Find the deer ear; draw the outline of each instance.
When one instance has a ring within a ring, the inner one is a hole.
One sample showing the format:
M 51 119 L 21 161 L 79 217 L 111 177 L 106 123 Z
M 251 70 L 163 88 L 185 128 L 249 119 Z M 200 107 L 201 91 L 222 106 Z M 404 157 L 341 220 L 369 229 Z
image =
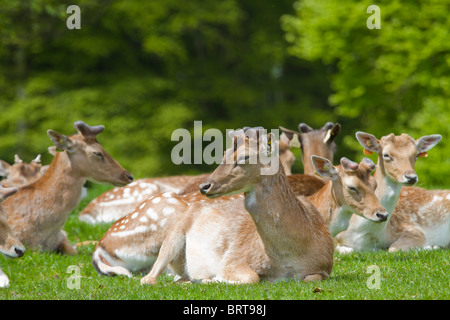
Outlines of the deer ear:
M 75 151 L 75 146 L 72 140 L 68 137 L 63 134 L 60 133 L 52 130 L 47 130 L 47 133 L 53 143 L 56 147 L 56 151 L 66 151 L 71 152 Z
M 434 134 L 432 135 L 424 136 L 416 140 L 416 147 L 418 151 L 418 157 L 427 157 L 427 152 L 440 142 L 442 138 L 442 136 L 438 134 Z
M 357 132 L 356 133 L 356 137 L 358 141 L 364 148 L 364 153 L 365 155 L 369 155 L 373 153 L 378 151 L 380 146 L 379 141 L 376 137 L 370 134 L 363 132 L 359 131 Z
M 277 155 L 278 151 L 278 142 L 276 139 L 275 135 L 271 132 L 270 133 L 264 134 L 261 136 L 260 141 L 260 152 L 264 153 L 267 157 L 271 157 L 273 153 L 273 155 Z
M 292 130 L 287 129 L 281 126 L 279 126 L 279 128 L 282 132 L 280 139 L 281 140 L 282 138 L 288 140 L 287 143 L 291 149 L 295 147 L 298 148 L 301 148 L 301 138 L 300 133 L 297 132 Z
M 18 188 L 15 187 L 7 188 L 0 187 L 0 202 L 2 202 L 14 194 L 18 191 Z
M 299 131 L 302 133 L 307 133 L 313 131 L 313 129 L 311 127 L 304 123 L 300 123 L 298 126 Z
M 334 124 L 334 126 L 332 122 L 329 123 L 333 126 L 332 127 L 328 129 L 325 139 L 322 141 L 325 143 L 329 143 L 333 142 L 335 138 L 339 135 L 341 129 L 341 125 L 338 123 Z
M 328 159 L 314 155 L 312 155 L 311 158 L 315 171 L 319 176 L 326 178 L 331 178 L 329 179 L 334 180 L 338 177 L 338 173 L 336 169 Z

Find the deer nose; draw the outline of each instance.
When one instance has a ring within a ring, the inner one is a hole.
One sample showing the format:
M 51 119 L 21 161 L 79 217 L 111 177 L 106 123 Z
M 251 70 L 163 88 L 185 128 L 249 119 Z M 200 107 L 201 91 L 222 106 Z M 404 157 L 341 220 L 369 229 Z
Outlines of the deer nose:
M 128 182 L 132 182 L 134 178 L 133 177 L 127 170 L 125 173 L 126 178 L 130 181 Z
M 16 247 L 14 250 L 18 256 L 18 257 L 22 257 L 23 256 L 25 252 L 24 249 L 18 248 Z
M 204 196 L 211 187 L 211 183 L 205 182 L 207 183 L 203 183 L 199 185 L 200 192 L 201 192 Z
M 406 174 L 405 177 L 407 181 L 408 184 L 414 184 L 418 182 L 418 178 L 417 174 Z
M 388 217 L 388 213 L 386 212 L 377 212 L 376 215 L 380 222 L 386 221 Z

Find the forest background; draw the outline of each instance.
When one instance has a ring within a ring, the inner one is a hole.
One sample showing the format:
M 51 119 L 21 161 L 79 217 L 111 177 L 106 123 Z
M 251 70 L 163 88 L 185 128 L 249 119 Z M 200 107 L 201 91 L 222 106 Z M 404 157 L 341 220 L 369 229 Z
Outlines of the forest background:
M 171 160 L 171 150 L 177 142 L 171 141 L 171 133 L 178 128 L 194 129 L 194 120 L 202 120 L 203 130 L 214 128 L 222 130 L 261 125 L 268 129 L 283 127 L 295 129 L 301 121 L 317 129 L 328 121 L 339 122 L 342 126 L 335 163 L 342 155 L 358 162 L 364 155 L 354 135 L 357 130 L 371 133 L 379 138 L 390 133 L 409 133 L 413 138 L 436 133 L 443 135 L 441 143 L 431 151 L 428 159 L 416 163 L 421 185 L 427 187 L 448 186 L 447 178 L 450 172 L 449 136 L 450 130 L 450 2 L 433 0 L 415 1 L 379 1 L 381 29 L 368 29 L 367 22 L 371 15 L 366 10 L 374 1 L 273 0 L 189 0 L 140 1 L 136 0 L 78 0 L 72 3 L 53 0 L 0 0 L 0 158 L 11 163 L 16 153 L 27 162 L 41 153 L 45 165 L 53 158 L 46 150 L 51 143 L 45 131 L 51 129 L 67 134 L 74 134 L 73 121 L 82 120 L 91 125 L 104 124 L 107 130 L 99 136 L 100 143 L 137 178 L 213 171 L 215 165 L 174 165 Z M 66 11 L 71 3 L 81 8 L 81 29 L 68 29 L 66 23 L 71 14 Z M 296 160 L 293 172 L 302 172 L 301 160 Z

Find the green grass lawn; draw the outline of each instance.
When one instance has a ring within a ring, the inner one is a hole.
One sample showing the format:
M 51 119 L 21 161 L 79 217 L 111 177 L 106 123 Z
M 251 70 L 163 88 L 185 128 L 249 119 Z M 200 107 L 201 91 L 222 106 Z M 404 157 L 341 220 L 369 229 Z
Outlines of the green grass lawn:
M 7 300 L 77 299 L 88 300 L 117 299 L 124 300 L 147 299 L 157 299 L 194 300 L 199 299 L 230 300 L 260 299 L 283 300 L 316 299 L 450 299 L 450 250 L 400 252 L 392 254 L 385 251 L 345 255 L 335 254 L 334 268 L 329 280 L 315 283 L 304 283 L 293 281 L 270 283 L 265 282 L 249 285 L 233 285 L 221 283 L 205 284 L 189 284 L 173 283 L 171 276 L 163 275 L 156 286 L 140 286 L 141 275 L 137 275 L 133 278 L 119 277 L 107 277 L 98 275 L 91 264 L 91 258 L 95 245 L 79 246 L 79 255 L 70 257 L 51 253 L 27 252 L 22 258 L 9 260 L 1 257 L 0 266 L 10 279 L 10 287 L 0 289 L 0 299 Z M 72 243 L 88 240 L 98 240 L 110 225 L 91 226 L 78 221 L 78 213 L 91 199 L 109 188 L 105 186 L 95 186 L 89 191 L 89 195 L 73 213 L 64 227 Z M 368 268 L 373 265 L 377 266 L 378 273 L 368 273 Z M 379 288 L 374 287 L 377 283 L 372 279 L 379 273 Z M 79 273 L 79 287 L 76 282 L 74 267 Z

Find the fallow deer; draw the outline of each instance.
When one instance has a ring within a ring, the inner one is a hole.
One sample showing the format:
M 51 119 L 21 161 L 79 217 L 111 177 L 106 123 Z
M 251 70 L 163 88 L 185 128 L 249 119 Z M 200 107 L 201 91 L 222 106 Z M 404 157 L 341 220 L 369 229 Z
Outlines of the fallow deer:
M 99 273 L 105 275 L 125 275 L 129 277 L 136 272 L 148 271 L 156 260 L 163 241 L 172 226 L 185 212 L 192 205 L 198 203 L 204 206 L 213 206 L 215 210 L 227 211 L 230 205 L 240 210 L 248 215 L 244 208 L 243 195 L 225 196 L 213 199 L 209 199 L 198 193 L 192 193 L 180 196 L 173 192 L 166 192 L 147 199 L 133 211 L 113 224 L 98 243 L 93 255 L 93 264 Z M 370 173 L 374 170 L 375 166 L 371 160 L 365 158 L 359 165 L 345 158 L 341 159 L 341 166 L 334 167 L 328 159 L 312 156 L 312 161 L 316 171 L 323 177 L 330 179 L 324 187 L 308 198 L 321 213 L 332 235 L 336 234 L 346 228 L 353 213 L 360 215 L 370 220 L 377 222 L 383 221 L 388 216 L 385 210 L 381 205 L 375 195 L 376 182 Z M 291 188 L 297 181 L 292 176 L 287 176 Z M 230 215 L 223 220 L 229 219 L 226 224 L 233 224 L 234 215 Z M 169 269 L 183 269 L 175 265 L 169 264 Z M 248 223 L 254 223 L 247 217 Z
M 364 251 L 382 249 L 388 249 L 392 242 L 389 236 L 388 228 L 393 213 L 398 201 L 402 186 L 411 186 L 418 182 L 418 177 L 414 169 L 417 158 L 427 156 L 427 152 L 437 144 L 442 138 L 440 135 L 434 135 L 424 136 L 416 140 L 406 134 L 402 134 L 398 136 L 391 134 L 383 137 L 379 140 L 374 136 L 370 134 L 362 132 L 357 132 L 356 137 L 359 142 L 364 148 L 364 154 L 377 153 L 378 157 L 377 168 L 374 175 L 378 185 L 376 192 L 378 198 L 389 214 L 385 222 L 378 224 L 374 223 L 353 214 L 348 228 L 336 237 L 338 244 L 336 250 L 341 253 L 347 253 L 355 251 Z
M 2 203 L 9 197 L 17 192 L 17 188 L 14 187 L 10 188 L 5 188 L 0 186 L 0 253 L 6 257 L 11 258 L 17 258 L 23 256 L 25 252 L 25 249 L 22 243 L 14 236 L 8 223 L 8 215 L 6 210 L 2 207 Z M 0 269 L 0 288 L 7 287 L 9 286 L 9 279 L 7 275 Z
M 242 201 L 227 202 L 226 210 L 218 210 L 213 206 L 204 206 L 199 203 L 192 204 L 182 217 L 177 220 L 170 230 L 163 243 L 157 259 L 148 275 L 141 279 L 141 284 L 155 284 L 158 277 L 168 264 L 183 265 L 187 277 L 192 280 L 219 280 L 243 283 L 257 282 L 262 278 L 269 280 L 291 278 L 306 281 L 327 279 L 333 268 L 333 241 L 322 217 L 315 207 L 305 198 L 297 198 L 290 188 L 282 166 L 278 162 L 278 170 L 274 172 L 264 172 L 273 168 L 260 159 L 271 154 L 277 147 L 272 134 L 266 135 L 259 129 L 248 128 L 245 133 L 240 130 L 233 135 L 234 146 L 226 150 L 223 161 L 213 173 L 199 187 L 202 193 L 210 198 L 244 193 L 244 206 L 250 215 L 246 214 L 238 205 Z M 258 160 L 256 164 L 249 164 L 250 158 Z M 280 162 L 277 156 L 272 161 Z
M 52 130 L 46 131 L 50 138 L 59 151 L 51 162 L 50 166 L 42 178 L 32 184 L 19 188 L 17 193 L 2 204 L 9 215 L 8 221 L 15 236 L 26 246 L 31 249 L 39 249 L 45 251 L 59 251 L 69 254 L 76 254 L 76 249 L 71 246 L 65 234 L 61 229 L 72 211 L 78 205 L 83 185 L 88 178 L 101 183 L 108 183 L 122 186 L 132 181 L 132 177 L 129 172 L 125 170 L 109 155 L 97 141 L 96 136 L 104 130 L 104 126 L 89 126 L 81 121 L 76 121 L 74 126 L 78 133 L 74 135 L 68 136 Z
M 175 192 L 168 192 L 148 198 L 127 215 L 114 223 L 99 242 L 93 257 L 94 266 L 102 274 L 122 274 L 130 276 L 132 272 L 142 271 L 151 266 L 156 259 L 162 242 L 172 224 L 186 209 L 189 204 L 198 201 L 212 203 L 213 201 L 198 197 L 198 191 L 192 195 L 194 186 L 198 190 L 198 185 L 209 175 L 204 175 L 198 179 L 192 180 L 184 191 L 178 192 L 179 198 Z M 340 130 L 340 124 L 327 123 L 321 129 L 315 130 L 304 124 L 298 126 L 304 133 L 288 130 L 280 136 L 280 148 L 287 148 L 292 140 L 304 141 L 306 146 L 315 146 L 314 150 L 332 161 L 336 147 L 334 140 Z M 296 195 L 310 194 L 312 189 L 317 191 L 324 186 L 324 182 L 315 175 L 288 175 L 290 185 Z M 289 164 L 291 157 L 280 149 L 280 161 L 285 164 Z M 140 194 L 130 189 L 126 193 L 133 199 Z M 308 147 L 303 147 L 303 159 L 307 159 L 307 154 L 311 157 Z M 223 197 L 215 201 L 224 202 L 228 197 Z M 118 201 L 124 201 L 121 192 Z M 114 195 L 110 193 L 109 197 L 116 199 Z M 128 187 L 120 188 L 125 191 Z M 289 165 L 282 165 L 285 169 Z M 137 185 L 137 181 L 130 186 Z M 143 240 L 145 245 L 141 246 Z
M 40 154 L 33 160 L 29 163 L 24 163 L 16 153 L 15 158 L 15 163 L 8 168 L 8 175 L 6 179 L 1 181 L 1 182 L 4 187 L 21 187 L 36 181 L 42 177 L 42 171 L 41 156 Z
M 389 251 L 392 252 L 400 250 L 450 248 L 450 190 L 428 190 L 416 187 L 402 187 L 399 199 L 387 228 L 387 232 L 389 240 Z
M 117 187 L 105 192 L 93 200 L 80 212 L 79 217 L 80 220 L 91 224 L 102 223 L 102 222 L 109 223 L 116 221 L 136 208 L 141 202 L 150 197 L 165 192 L 175 192 L 182 195 L 198 191 L 198 185 L 210 174 L 201 174 L 194 176 L 175 176 L 152 178 L 139 179 L 125 187 Z M 295 158 L 289 147 L 289 140 L 285 137 L 280 137 L 279 152 L 282 165 L 289 174 L 291 173 L 291 167 Z
M 325 185 L 328 179 L 316 175 L 310 159 L 312 155 L 317 155 L 329 159 L 332 163 L 337 147 L 334 139 L 339 135 L 342 126 L 338 123 L 327 122 L 324 126 L 319 129 L 313 129 L 305 123 L 300 123 L 298 127 L 301 132 L 297 132 L 283 127 L 279 127 L 282 133 L 280 136 L 279 147 L 280 160 L 283 165 L 286 174 L 293 189 L 295 194 L 300 195 L 308 196 L 313 194 Z M 302 151 L 302 162 L 304 166 L 304 174 L 292 174 L 291 169 L 294 158 L 292 152 L 285 152 L 292 147 L 299 147 Z M 207 177 L 203 176 L 191 181 L 185 188 L 177 193 L 182 195 L 198 191 L 198 185 Z
M 371 174 L 375 168 L 375 164 L 369 158 L 364 158 L 359 164 L 344 157 L 340 160 L 341 165 L 336 167 L 327 159 L 312 155 L 311 160 L 316 171 L 319 175 L 329 180 L 325 186 L 308 198 L 319 211 L 325 220 L 332 236 L 336 236 L 340 232 L 347 229 L 352 215 L 355 214 L 373 222 L 382 222 L 386 220 L 388 216 L 386 209 L 381 205 L 375 194 L 375 190 L 377 186 L 375 179 Z

